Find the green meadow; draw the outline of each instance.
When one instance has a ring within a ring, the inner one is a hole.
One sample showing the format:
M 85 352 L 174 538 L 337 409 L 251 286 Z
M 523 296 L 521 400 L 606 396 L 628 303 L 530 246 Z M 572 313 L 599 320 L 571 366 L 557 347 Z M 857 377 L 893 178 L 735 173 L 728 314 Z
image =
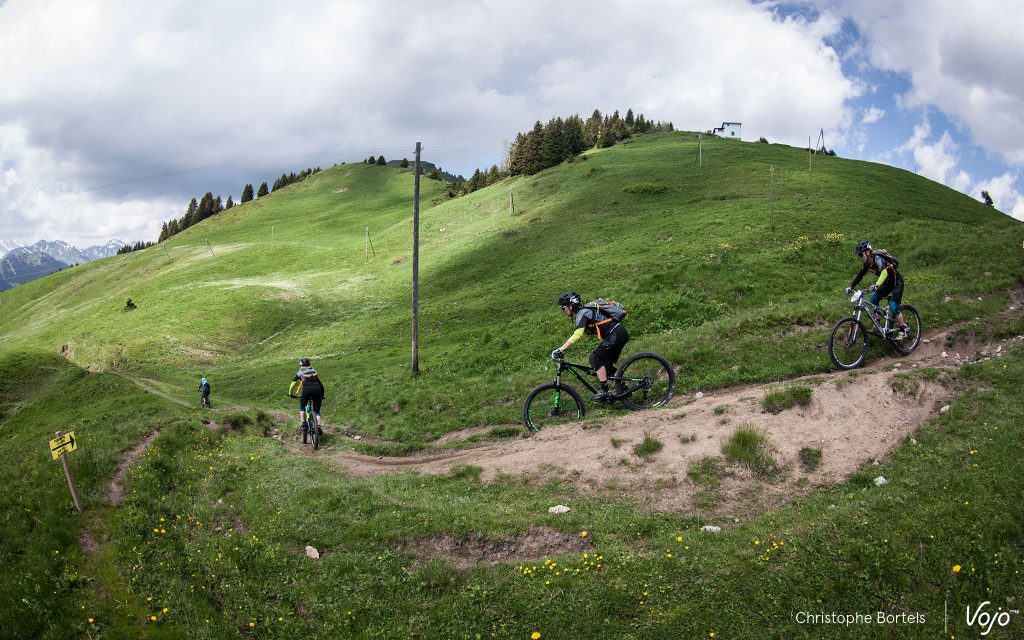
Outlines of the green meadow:
M 1024 282 L 1024 225 L 970 198 L 912 173 L 873 163 L 816 156 L 809 171 L 806 149 L 705 138 L 698 166 L 696 133 L 651 134 L 451 200 L 443 183 L 421 179 L 420 374 L 410 373 L 412 173 L 395 168 L 346 163 L 209 219 L 152 248 L 69 269 L 0 294 L 0 549 L 9 577 L 0 583 L 0 637 L 53 638 L 800 638 L 977 637 L 965 620 L 966 607 L 1018 608 L 1024 593 L 1022 434 L 1023 350 L 951 373 L 949 411 L 935 417 L 883 462 L 764 514 L 651 511 L 643 497 L 590 494 L 534 468 L 485 483 L 472 463 L 435 477 L 406 472 L 363 479 L 340 473 L 324 456 L 345 448 L 385 456 L 431 450 L 439 437 L 471 427 L 493 427 L 496 439 L 514 437 L 527 391 L 554 376 L 548 355 L 572 330 L 553 302 L 567 288 L 624 302 L 632 339 L 626 351 L 656 350 L 677 366 L 679 394 L 747 383 L 777 382 L 832 370 L 824 346 L 830 325 L 850 310 L 843 289 L 860 266 L 851 248 L 864 237 L 896 254 L 925 330 L 961 326 L 954 339 L 1021 335 L 1020 320 L 1004 313 Z M 325 425 L 367 438 L 325 437 L 323 455 L 299 455 L 264 435 L 272 428 L 294 438 L 295 403 L 283 395 L 301 357 L 310 357 L 326 382 Z M 69 457 L 86 509 L 78 516 L 45 442 L 57 430 L 74 430 L 81 444 Z M 799 623 L 796 613 L 921 612 L 923 622 L 842 626 Z M 114 506 L 103 495 L 127 451 L 152 432 L 158 434 L 124 478 L 124 500 Z M 199 411 L 198 376 L 212 381 L 214 412 Z M 1015 637 L 1024 627 L 1017 614 L 990 637 Z M 568 357 L 584 362 L 590 343 L 580 343 Z M 548 514 L 548 506 L 572 504 L 568 514 Z M 724 527 L 718 535 L 699 531 L 709 521 Z M 306 544 L 319 550 L 320 560 L 306 558 Z M 887 351 L 874 343 L 871 360 Z

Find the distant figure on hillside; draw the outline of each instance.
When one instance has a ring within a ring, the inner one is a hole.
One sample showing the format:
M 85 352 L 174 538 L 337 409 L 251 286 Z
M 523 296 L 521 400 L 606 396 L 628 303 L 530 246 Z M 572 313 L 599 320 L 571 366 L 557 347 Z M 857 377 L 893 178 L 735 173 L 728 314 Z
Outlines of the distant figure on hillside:
M 210 408 L 210 394 L 211 390 L 209 382 L 205 377 L 201 377 L 198 389 L 201 393 L 201 407 Z
M 868 291 L 872 292 L 871 303 L 877 305 L 882 297 L 889 297 L 890 316 L 895 316 L 899 328 L 895 340 L 902 340 L 909 336 L 910 328 L 906 323 L 902 313 L 897 314 L 904 291 L 904 279 L 897 269 L 899 262 L 888 252 L 882 249 L 875 250 L 870 242 L 862 239 L 855 247 L 855 253 L 860 259 L 863 265 L 860 271 L 845 290 L 848 295 L 869 270 L 874 275 L 879 276 L 877 282 L 868 287 Z
M 614 395 L 608 391 L 608 378 L 616 373 L 615 364 L 629 338 L 628 331 L 618 318 L 613 315 L 611 306 L 607 308 L 593 303 L 582 305 L 580 294 L 572 290 L 560 295 L 556 303 L 567 317 L 574 318 L 575 330 L 562 346 L 552 351 L 551 358 L 557 361 L 563 359 L 563 352 L 567 350 L 586 333 L 597 336 L 602 341 L 591 354 L 589 360 L 591 365 L 596 371 L 601 390 L 593 399 L 597 402 L 611 402 Z M 622 310 L 624 316 L 624 309 L 616 304 L 617 309 Z
M 306 421 L 306 413 L 305 409 L 307 402 L 311 402 L 318 433 L 322 435 L 320 408 L 324 397 L 324 387 L 315 368 L 312 367 L 308 358 L 302 358 L 299 362 L 300 367 L 289 388 L 288 395 L 293 398 L 298 397 L 300 410 L 300 424 Z
M 128 298 L 125 305 L 124 310 L 127 311 L 133 310 L 137 308 L 137 307 L 130 297 Z

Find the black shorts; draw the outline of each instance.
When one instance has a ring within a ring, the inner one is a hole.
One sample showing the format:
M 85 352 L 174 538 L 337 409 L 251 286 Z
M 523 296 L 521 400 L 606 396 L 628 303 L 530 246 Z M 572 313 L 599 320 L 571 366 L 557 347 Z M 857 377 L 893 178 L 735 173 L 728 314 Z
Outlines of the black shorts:
M 324 395 L 324 391 L 322 387 L 318 387 L 312 389 L 303 387 L 299 402 L 300 411 L 305 411 L 307 401 L 311 401 L 314 414 L 318 412 L 319 414 Z
M 605 334 L 603 340 L 591 354 L 589 359 L 591 366 L 595 369 L 600 369 L 602 366 L 609 367 L 613 366 L 620 356 L 623 349 L 629 339 L 629 335 L 624 325 L 620 324 L 616 324 L 609 332 Z
M 893 279 L 888 279 L 876 293 L 878 300 L 888 297 L 898 307 L 902 302 L 902 298 L 904 291 L 904 280 L 900 275 Z

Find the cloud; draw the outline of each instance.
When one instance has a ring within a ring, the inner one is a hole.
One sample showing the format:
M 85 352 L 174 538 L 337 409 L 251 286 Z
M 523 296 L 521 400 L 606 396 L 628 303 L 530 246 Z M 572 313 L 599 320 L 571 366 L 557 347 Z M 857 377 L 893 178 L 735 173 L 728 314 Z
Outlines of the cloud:
M 872 124 L 877 122 L 885 116 L 885 111 L 873 105 L 863 114 L 861 121 L 862 124 Z
M 424 143 L 426 158 L 460 174 L 501 161 L 502 143 L 540 118 L 630 107 L 652 119 L 673 121 L 678 128 L 706 130 L 725 120 L 743 122 L 747 135 L 800 145 L 820 127 L 841 136 L 854 119 L 847 102 L 864 88 L 843 74 L 839 53 L 822 43 L 842 25 L 834 13 L 781 16 L 770 3 L 752 4 L 740 0 L 661 2 L 482 2 L 458 4 L 446 11 L 422 11 L 422 4 L 404 0 L 386 3 L 246 2 L 202 3 L 190 0 L 143 4 L 114 0 L 40 2 L 11 0 L 0 7 L 0 128 L 13 155 L 4 155 L 3 171 L 16 171 L 0 202 L 15 218 L 0 225 L 0 236 L 53 234 L 72 241 L 104 229 L 128 239 L 155 238 L 154 224 L 180 213 L 188 199 L 209 190 L 237 196 L 245 182 L 308 166 L 383 154 L 386 158 L 409 156 L 417 139 Z M 261 163 L 249 160 L 284 156 L 295 159 Z M 181 170 L 206 166 L 223 167 L 199 173 Z M 160 180 L 131 181 L 148 175 L 166 175 Z
M 986 181 L 981 182 L 975 186 L 974 192 L 979 200 L 981 199 L 981 191 L 988 191 L 993 200 L 993 206 L 1019 220 L 1024 221 L 1024 195 L 1016 189 L 1015 185 L 1020 176 L 1014 172 L 1006 172 L 1001 175 Z
M 1019 25 L 1024 23 L 1024 4 L 1016 0 L 989 0 L 966 7 L 957 0 L 933 0 L 926 3 L 880 3 L 873 0 L 817 0 L 817 5 L 853 20 L 863 36 L 863 53 L 873 67 L 881 70 L 906 74 L 912 87 L 902 96 L 901 104 L 907 108 L 935 106 L 964 128 L 975 143 L 1000 155 L 1011 165 L 1024 166 L 1024 76 L 1018 68 L 1024 57 L 1024 42 L 1019 33 Z

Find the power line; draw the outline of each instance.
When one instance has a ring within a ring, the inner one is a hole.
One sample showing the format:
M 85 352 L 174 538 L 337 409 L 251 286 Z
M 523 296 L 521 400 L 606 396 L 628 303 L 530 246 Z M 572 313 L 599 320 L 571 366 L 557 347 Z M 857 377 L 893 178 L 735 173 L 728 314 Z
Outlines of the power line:
M 77 191 L 86 193 L 123 185 L 150 180 L 188 174 L 209 170 L 283 161 L 361 153 L 385 152 L 389 153 L 406 150 L 404 147 L 338 150 L 304 154 L 294 154 L 225 162 L 208 165 L 175 170 L 144 176 L 136 177 L 89 187 Z

